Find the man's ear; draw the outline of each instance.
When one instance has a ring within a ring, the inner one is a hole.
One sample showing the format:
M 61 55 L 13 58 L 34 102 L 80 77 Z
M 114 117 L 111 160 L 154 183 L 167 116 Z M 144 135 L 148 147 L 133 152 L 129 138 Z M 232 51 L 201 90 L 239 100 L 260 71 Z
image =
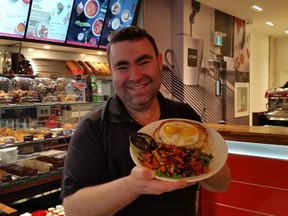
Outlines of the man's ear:
M 161 52 L 160 54 L 159 52 L 157 58 L 159 67 L 162 71 L 162 69 L 163 61 L 162 63 L 163 59 Z

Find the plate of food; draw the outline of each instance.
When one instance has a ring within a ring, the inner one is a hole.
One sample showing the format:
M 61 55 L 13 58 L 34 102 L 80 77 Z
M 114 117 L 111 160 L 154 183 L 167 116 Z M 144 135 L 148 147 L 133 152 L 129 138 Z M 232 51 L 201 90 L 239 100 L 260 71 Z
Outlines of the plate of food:
M 141 128 L 138 132 L 133 134 L 129 137 L 130 145 L 130 154 L 135 164 L 140 167 L 146 167 L 153 170 L 155 173 L 155 178 L 167 181 L 175 181 L 182 179 L 188 182 L 194 182 L 206 179 L 218 172 L 225 164 L 228 156 L 228 148 L 224 139 L 215 129 L 211 128 L 204 124 L 196 121 L 185 119 L 171 118 L 173 119 L 165 119 L 154 122 Z
M 48 36 L 48 25 L 44 23 L 40 23 L 37 27 L 36 32 L 37 37 L 43 38 L 47 38 Z
M 101 18 L 99 18 L 95 20 L 92 26 L 92 31 L 95 36 L 100 36 L 100 35 L 102 31 L 104 20 Z
M 90 0 L 86 2 L 84 6 L 84 14 L 85 14 L 87 18 L 93 18 L 98 14 L 99 10 L 99 4 L 97 0 Z

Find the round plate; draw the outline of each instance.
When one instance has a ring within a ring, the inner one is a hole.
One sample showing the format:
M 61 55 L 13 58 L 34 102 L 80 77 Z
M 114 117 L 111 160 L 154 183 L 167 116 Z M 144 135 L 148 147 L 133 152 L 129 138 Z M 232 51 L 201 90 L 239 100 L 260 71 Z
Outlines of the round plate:
M 225 165 L 228 155 L 228 148 L 226 143 L 223 137 L 214 129 L 209 127 L 202 123 L 191 120 L 185 119 L 179 119 L 173 118 L 175 119 L 165 119 L 157 121 L 145 126 L 138 131 L 139 132 L 145 133 L 152 136 L 154 131 L 163 121 L 172 120 L 183 120 L 193 122 L 200 124 L 204 127 L 206 128 L 207 132 L 212 144 L 215 148 L 215 156 L 211 161 L 209 165 L 209 171 L 207 174 L 203 174 L 196 176 L 181 178 L 181 179 L 186 181 L 189 182 L 196 182 L 208 178 L 216 173 Z M 131 144 L 130 145 L 130 154 L 135 164 L 140 167 L 144 167 L 139 161 L 137 157 L 138 157 L 141 152 L 137 149 Z M 179 180 L 179 178 L 175 179 L 176 178 L 163 177 L 155 176 L 155 178 L 166 181 L 175 181 Z
M 92 27 L 92 31 L 95 36 L 100 36 L 100 35 L 102 31 L 104 20 L 101 18 L 96 19 L 93 23 Z
M 40 23 L 37 27 L 36 32 L 37 37 L 43 38 L 47 38 L 48 34 L 48 25 L 44 23 Z
M 116 15 L 120 13 L 121 9 L 121 7 L 119 3 L 117 2 L 113 3 L 113 5 L 111 7 L 111 13 L 114 15 Z
M 130 12 L 128 10 L 124 10 L 121 15 L 121 19 L 123 22 L 127 22 L 129 20 L 130 16 Z
M 98 0 L 90 0 L 86 2 L 84 6 L 84 14 L 85 14 L 87 18 L 94 18 L 99 12 L 99 5 Z M 93 13 L 91 15 L 91 9 Z

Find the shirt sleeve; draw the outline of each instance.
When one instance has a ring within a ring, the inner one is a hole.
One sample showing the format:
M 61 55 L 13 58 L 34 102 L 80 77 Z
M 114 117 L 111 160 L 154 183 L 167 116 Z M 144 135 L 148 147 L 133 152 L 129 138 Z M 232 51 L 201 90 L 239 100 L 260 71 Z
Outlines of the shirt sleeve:
M 63 172 L 61 188 L 61 199 L 76 192 L 78 190 L 82 188 L 87 186 L 99 184 L 106 181 L 108 177 L 106 160 L 105 159 L 105 151 L 103 145 L 103 139 L 101 131 L 101 118 L 93 112 L 80 122 L 75 131 L 73 135 L 69 144 Z

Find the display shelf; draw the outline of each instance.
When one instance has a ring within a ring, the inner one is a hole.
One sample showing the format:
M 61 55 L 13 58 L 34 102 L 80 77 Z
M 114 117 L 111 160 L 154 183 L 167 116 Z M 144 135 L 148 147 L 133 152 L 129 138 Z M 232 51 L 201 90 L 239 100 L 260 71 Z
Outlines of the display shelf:
M 28 200 L 32 197 L 40 193 L 44 193 L 50 190 L 59 189 L 60 185 L 65 156 L 71 138 L 77 125 L 83 116 L 92 109 L 103 104 L 101 103 L 83 102 L 69 103 L 45 103 L 23 104 L 11 104 L 7 106 L 0 106 L 0 170 L 4 171 L 4 178 L 0 176 L 0 201 L 5 204 L 9 205 L 21 199 Z M 28 175 L 24 174 L 18 175 L 14 173 L 14 166 L 16 169 L 29 168 L 33 169 L 33 172 L 28 171 Z M 49 160 L 54 159 L 54 162 L 60 160 L 61 165 L 45 161 L 40 161 L 41 157 Z M 30 167 L 30 162 L 41 163 L 43 167 Z M 66 107 L 69 107 L 69 114 L 67 114 Z M 44 166 L 44 171 L 41 170 Z
M 61 103 L 63 102 L 45 103 L 38 103 L 20 104 L 0 104 L 0 109 L 9 109 L 26 108 L 31 108 L 47 106 L 75 106 L 92 105 L 98 105 L 102 103 L 104 101 L 100 101 L 96 103 L 94 102 L 84 102 L 79 101 L 75 102 L 69 102 Z

